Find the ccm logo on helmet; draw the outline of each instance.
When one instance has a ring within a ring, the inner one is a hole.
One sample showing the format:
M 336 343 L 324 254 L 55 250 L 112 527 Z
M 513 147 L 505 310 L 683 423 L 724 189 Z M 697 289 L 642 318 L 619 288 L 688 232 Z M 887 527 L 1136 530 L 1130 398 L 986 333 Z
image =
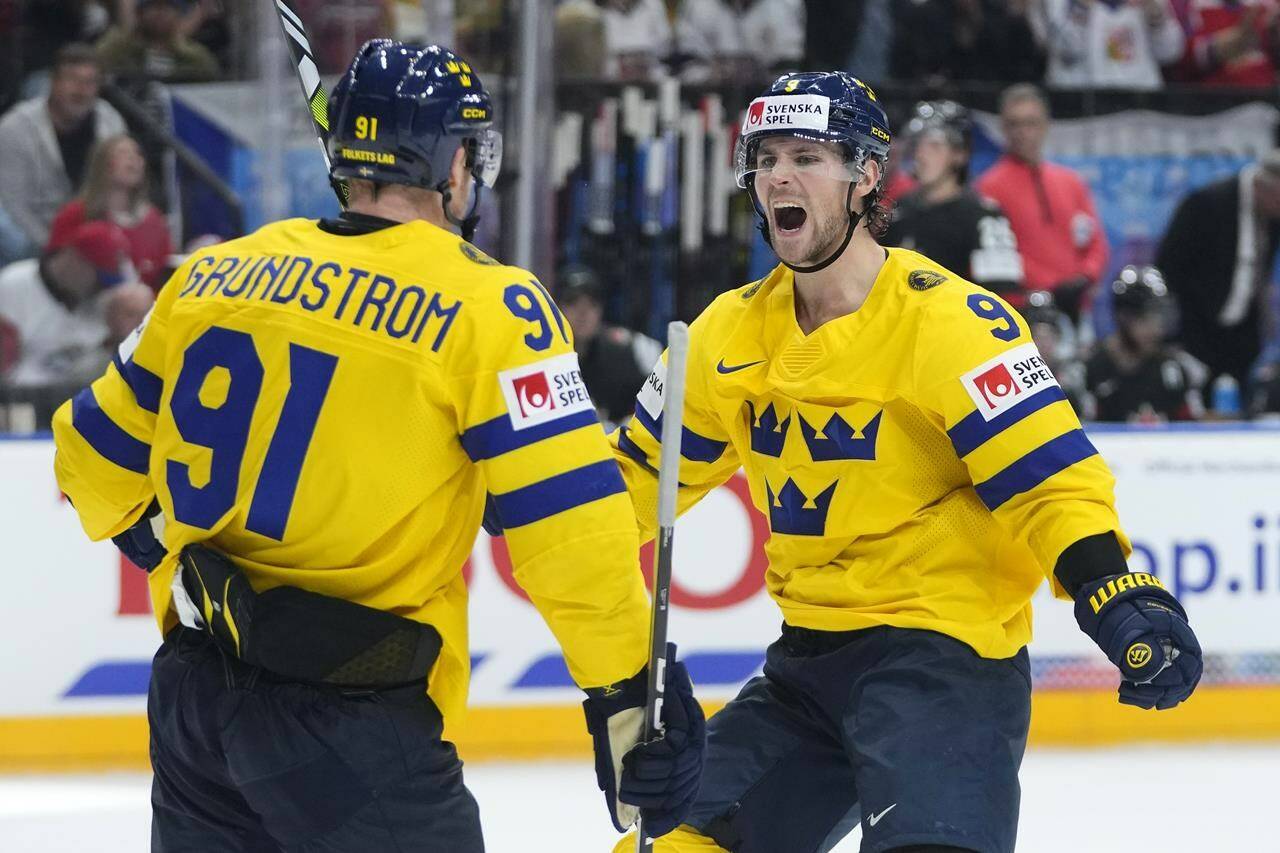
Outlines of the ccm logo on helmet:
M 830 98 L 820 95 L 795 95 L 791 96 L 769 96 L 758 98 L 750 104 L 741 130 L 744 135 L 768 130 L 789 129 L 803 129 L 824 131 L 828 129 Z
M 474 107 L 467 107 L 462 109 L 461 116 L 464 119 L 476 119 L 483 120 L 489 116 L 486 109 Z
M 1044 388 L 1060 385 L 1043 360 L 1034 344 L 1027 343 L 1005 352 L 963 375 L 960 380 L 983 418 L 988 421 L 1018 405 L 1022 400 Z

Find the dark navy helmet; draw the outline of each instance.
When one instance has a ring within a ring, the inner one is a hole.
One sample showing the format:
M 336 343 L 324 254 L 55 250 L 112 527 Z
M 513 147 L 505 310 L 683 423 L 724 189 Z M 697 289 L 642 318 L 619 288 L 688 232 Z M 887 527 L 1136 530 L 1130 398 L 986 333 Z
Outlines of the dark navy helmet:
M 967 109 L 954 101 L 941 100 L 939 101 L 923 101 L 916 104 L 904 131 L 904 136 L 913 141 L 927 133 L 937 132 L 943 135 L 951 146 L 968 150 L 971 145 L 973 123 Z
M 501 164 L 502 137 L 493 127 L 494 109 L 489 95 L 469 63 L 445 47 L 376 39 L 365 43 L 333 90 L 328 107 L 331 176 L 336 179 L 359 179 L 412 186 L 446 193 L 445 211 L 451 222 L 464 228 L 464 238 L 473 227 L 481 187 L 493 187 Z M 466 151 L 466 162 L 474 181 L 464 220 L 454 220 L 449 212 L 447 185 L 451 164 L 460 147 Z
M 1162 274 L 1158 268 L 1148 265 L 1128 265 L 1120 270 L 1111 286 L 1112 307 L 1116 314 L 1139 315 L 1151 313 L 1168 314 L 1172 309 L 1172 302 Z
M 760 142 L 768 137 L 787 136 L 840 144 L 845 148 L 849 180 L 857 180 L 867 159 L 885 160 L 890 147 L 891 139 L 887 117 L 874 92 L 869 86 L 848 72 L 794 72 L 780 77 L 759 97 L 749 105 L 735 150 L 734 161 L 738 187 L 748 188 L 759 168 L 757 157 Z

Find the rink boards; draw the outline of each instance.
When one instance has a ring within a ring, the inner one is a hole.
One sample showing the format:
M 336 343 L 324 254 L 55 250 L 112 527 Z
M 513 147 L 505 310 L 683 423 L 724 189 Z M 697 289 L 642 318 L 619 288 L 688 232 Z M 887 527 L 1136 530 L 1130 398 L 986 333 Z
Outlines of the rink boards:
M 1201 426 L 1134 430 L 1090 428 L 1090 435 L 1117 475 L 1120 514 L 1136 545 L 1131 567 L 1154 572 L 1183 599 L 1207 653 L 1205 681 L 1191 702 L 1172 713 L 1146 713 L 1115 704 L 1116 673 L 1076 627 L 1068 603 L 1053 601 L 1043 587 L 1036 601 L 1036 636 L 1031 648 L 1036 687 L 1032 740 L 1057 744 L 1170 739 L 1280 737 L 1280 626 L 1274 617 L 1280 602 L 1280 430 Z M 88 542 L 54 484 L 49 440 L 0 440 L 0 539 L 6 552 L 0 608 L 5 649 L 0 668 L 0 768 L 142 765 L 146 759 L 145 697 L 150 658 L 159 640 L 140 571 L 123 563 L 112 545 Z M 449 730 L 466 758 L 529 757 L 584 753 L 589 747 L 575 689 L 551 636 L 514 582 L 503 542 L 480 536 L 467 567 L 471 599 L 473 677 L 470 714 Z M 760 668 L 764 648 L 777 634 L 780 615 L 763 590 L 765 521 L 750 507 L 745 483 L 739 476 L 707 497 L 678 524 L 671 630 L 709 708 L 718 707 Z

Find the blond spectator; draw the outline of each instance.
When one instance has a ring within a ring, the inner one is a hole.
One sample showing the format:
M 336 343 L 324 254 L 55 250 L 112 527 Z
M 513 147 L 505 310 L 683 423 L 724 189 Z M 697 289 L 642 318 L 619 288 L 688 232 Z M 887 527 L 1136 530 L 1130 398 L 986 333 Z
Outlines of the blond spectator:
M 165 278 L 172 247 L 169 226 L 165 216 L 149 201 L 146 166 L 142 150 L 135 140 L 127 135 L 118 135 L 102 141 L 93 151 L 82 193 L 60 210 L 52 225 L 54 236 L 76 229 L 85 221 L 104 220 L 119 226 L 129 241 L 131 259 L 142 281 L 157 290 Z

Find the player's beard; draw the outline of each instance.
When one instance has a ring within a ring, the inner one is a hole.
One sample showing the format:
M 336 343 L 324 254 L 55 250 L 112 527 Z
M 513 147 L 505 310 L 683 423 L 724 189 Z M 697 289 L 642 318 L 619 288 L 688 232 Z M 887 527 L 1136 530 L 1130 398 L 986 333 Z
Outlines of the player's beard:
M 787 260 L 794 266 L 806 267 L 816 265 L 825 261 L 838 250 L 845 237 L 849 222 L 848 214 L 842 215 L 837 207 L 831 213 L 820 218 L 814 217 L 814 233 L 810 243 L 810 250 L 799 260 Z

